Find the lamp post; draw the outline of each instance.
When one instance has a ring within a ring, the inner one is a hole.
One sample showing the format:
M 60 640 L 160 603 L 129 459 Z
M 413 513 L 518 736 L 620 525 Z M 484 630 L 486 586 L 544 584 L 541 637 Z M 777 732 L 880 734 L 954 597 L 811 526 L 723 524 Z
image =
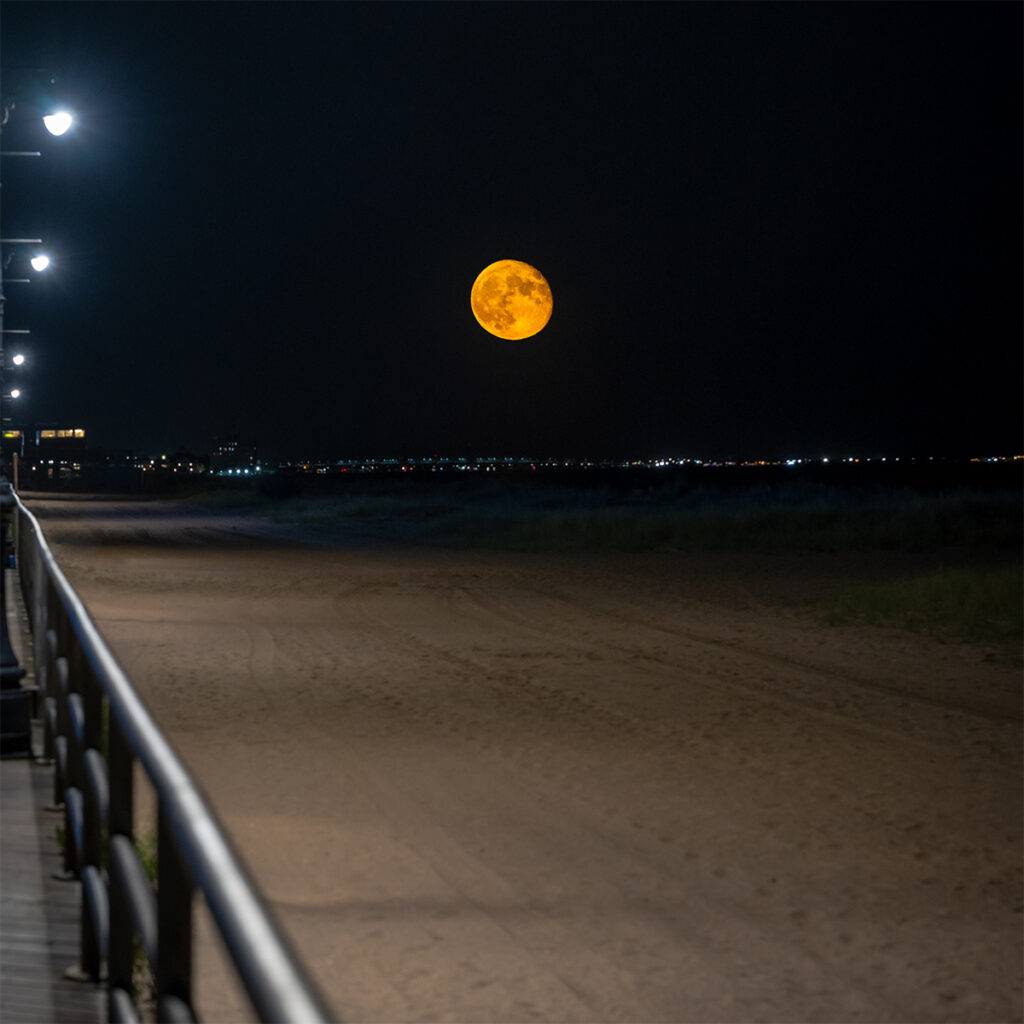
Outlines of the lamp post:
M 12 112 L 19 106 L 34 110 L 51 136 L 58 137 L 65 135 L 74 124 L 74 116 L 55 94 L 57 78 L 51 71 L 42 68 L 20 67 L 11 69 L 17 79 L 17 88 L 12 91 L 4 90 L 0 104 L 0 133 L 8 123 Z M 0 480 L 4 479 L 5 463 L 2 440 L 3 435 L 2 388 L 7 366 L 4 355 L 4 337 L 3 322 L 5 300 L 4 283 L 29 283 L 30 278 L 5 279 L 4 273 L 9 265 L 11 255 L 0 260 Z M 34 272 L 43 272 L 52 266 L 52 257 L 47 253 L 37 250 L 29 259 Z M 41 245 L 41 239 L 14 238 L 10 239 L 0 238 L 0 245 Z M 38 157 L 42 154 L 36 150 L 0 151 L 0 157 Z
M 9 396 L 4 393 L 7 365 L 3 342 L 4 336 L 3 321 L 5 306 L 4 277 L 10 258 L 0 258 L 0 757 L 31 756 L 31 693 L 20 685 L 26 671 L 15 657 L 8 626 L 8 576 L 15 565 L 10 533 L 14 501 L 13 489 L 5 474 L 3 400 L 8 397 L 17 398 L 21 393 L 13 388 Z M 51 135 L 62 135 L 71 127 L 72 119 L 68 111 L 45 110 L 43 123 Z M 11 112 L 15 107 L 15 100 L 4 94 L 0 106 L 0 132 L 7 123 Z M 48 253 L 36 252 L 30 262 L 36 272 L 44 272 L 52 263 Z M 42 244 L 40 239 L 0 239 L 1 245 Z M 37 151 L 18 151 L 5 153 L 0 150 L 0 156 L 40 156 Z M 47 76 L 52 86 L 54 76 Z M 17 356 L 14 365 L 21 365 Z M 30 279 L 16 279 L 24 283 Z
M 5 297 L 4 286 L 8 283 L 31 283 L 31 278 L 7 278 L 5 273 L 13 258 L 13 249 L 0 259 L 0 480 L 4 479 L 7 468 L 3 442 L 5 435 L 5 425 L 4 404 L 9 399 L 17 399 L 21 393 L 16 389 L 12 389 L 9 393 L 5 391 L 7 372 L 9 368 L 5 347 L 5 337 L 10 334 L 29 335 L 29 330 L 9 330 L 4 328 Z M 54 265 L 50 253 L 37 249 L 42 240 L 33 238 L 0 238 L 0 245 L 11 247 L 23 245 L 34 246 L 35 250 L 29 260 L 29 264 L 36 273 L 44 273 Z M 25 356 L 19 353 L 14 356 L 10 363 L 16 368 L 24 364 Z

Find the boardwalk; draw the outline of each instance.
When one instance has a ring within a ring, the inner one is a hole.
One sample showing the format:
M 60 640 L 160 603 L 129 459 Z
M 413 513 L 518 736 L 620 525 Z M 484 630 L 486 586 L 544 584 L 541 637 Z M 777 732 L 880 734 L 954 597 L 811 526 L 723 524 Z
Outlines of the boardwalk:
M 104 1020 L 106 1001 L 102 986 L 66 979 L 64 971 L 78 962 L 79 883 L 59 881 L 52 876 L 62 868 L 54 830 L 63 817 L 45 808 L 52 803 L 52 769 L 25 758 L 0 761 L 0 1024 L 87 1024 Z M 5 587 L 13 645 L 21 663 L 30 668 L 30 655 L 19 627 L 23 623 L 16 585 Z M 14 584 L 14 573 L 7 569 L 6 583 Z
M 79 883 L 58 881 L 51 876 L 60 869 L 60 857 L 52 834 L 60 816 L 44 809 L 52 797 L 51 771 L 26 759 L 0 761 L 0 1023 L 5 1024 L 47 1024 L 105 1020 L 105 997 L 101 986 L 65 979 L 64 970 L 78 962 Z

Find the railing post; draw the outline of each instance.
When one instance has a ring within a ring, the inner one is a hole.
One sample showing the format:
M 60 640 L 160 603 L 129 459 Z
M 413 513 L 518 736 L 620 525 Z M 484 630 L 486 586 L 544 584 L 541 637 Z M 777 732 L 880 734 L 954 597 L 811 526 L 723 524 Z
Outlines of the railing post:
M 108 1003 L 112 1011 L 119 992 L 125 994 L 120 998 L 132 1001 L 134 953 L 135 946 L 131 907 L 131 894 L 122 864 L 121 842 L 131 843 L 126 836 L 112 836 L 111 851 L 109 904 L 108 989 Z M 110 1015 L 108 1020 L 121 1019 Z
M 134 833 L 133 818 L 134 760 L 130 749 L 125 739 L 121 724 L 111 709 L 109 716 L 109 749 L 107 758 L 110 795 L 108 825 L 110 836 L 120 834 L 132 839 Z
M 80 963 L 66 969 L 63 975 L 70 980 L 99 982 L 104 978 L 104 964 L 107 956 L 109 917 L 108 890 L 101 871 L 95 866 L 89 865 L 83 870 L 81 887 L 82 893 L 80 916 Z
M 84 803 L 84 863 L 82 868 L 81 943 L 80 959 L 82 971 L 92 980 L 99 980 L 103 973 L 103 964 L 107 957 L 109 925 L 108 895 L 102 872 L 104 857 L 104 827 L 107 822 L 109 803 L 109 790 L 106 765 L 102 755 L 98 750 L 90 748 L 85 751 L 83 758 L 85 780 Z
M 80 693 L 73 691 L 68 693 L 66 698 L 69 748 L 68 767 L 68 784 L 77 788 L 84 792 L 86 787 L 84 760 L 84 721 L 85 717 L 84 706 Z
M 80 877 L 81 867 L 81 849 L 84 839 L 84 800 L 82 792 L 76 787 L 69 786 L 64 794 L 64 830 L 65 834 L 64 851 L 64 873 L 55 877 L 63 881 L 75 881 Z
M 165 1020 L 170 1014 L 161 1013 L 161 1002 L 166 999 L 173 1004 L 179 1001 L 191 1008 L 192 1002 L 192 914 L 193 892 L 192 880 L 173 836 L 173 827 L 161 799 L 158 814 L 157 860 L 158 962 L 156 969 L 158 1019 Z
M 37 640 L 36 649 L 37 679 L 42 700 L 44 741 L 43 760 L 53 761 L 56 757 L 55 744 L 58 733 L 57 702 L 58 685 L 56 679 L 57 645 L 57 635 L 55 630 L 46 628 L 41 645 Z M 58 798 L 54 799 L 55 806 L 62 801 Z M 42 657 L 38 651 L 42 646 Z
M 47 711 L 53 735 L 55 766 L 53 807 L 58 808 L 65 803 L 65 793 L 71 782 L 70 726 L 67 707 L 68 687 L 68 668 L 66 658 L 58 657 L 52 664 L 52 671 L 48 673 L 48 683 L 52 696 L 46 700 Z
M 84 743 L 86 749 L 91 748 L 102 750 L 102 695 L 101 688 L 81 646 L 76 643 L 72 660 L 72 677 L 76 683 L 75 689 L 81 694 L 84 705 L 85 716 L 84 723 Z
M 110 847 L 110 913 L 108 959 L 108 999 L 112 1007 L 117 1000 L 131 999 L 134 955 L 134 933 L 129 891 L 115 849 L 115 840 L 132 845 L 133 827 L 133 783 L 134 764 L 130 749 L 125 740 L 121 724 L 111 708 L 109 715 L 109 733 L 108 773 L 109 791 L 108 828 Z
M 79 693 L 66 693 L 64 703 L 66 710 L 66 759 L 65 822 L 69 841 L 73 836 L 74 842 L 66 842 L 66 851 L 73 851 L 73 860 L 65 859 L 65 868 L 80 880 L 86 862 L 86 794 L 87 786 L 83 761 L 84 752 L 82 738 L 84 727 L 84 707 Z M 58 663 L 66 666 L 66 660 L 62 658 Z
M 51 584 L 44 567 L 42 553 L 37 543 L 33 550 L 31 579 L 32 585 L 30 618 L 31 618 L 35 660 L 37 667 L 43 660 L 39 655 L 40 642 L 46 635 L 49 628 L 47 592 Z M 22 563 L 23 568 L 27 561 L 24 557 Z

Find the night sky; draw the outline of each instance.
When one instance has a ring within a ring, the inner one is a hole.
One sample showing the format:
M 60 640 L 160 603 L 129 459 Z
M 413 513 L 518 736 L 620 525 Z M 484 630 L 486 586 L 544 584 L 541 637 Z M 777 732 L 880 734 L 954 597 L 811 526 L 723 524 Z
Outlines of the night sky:
M 43 158 L 3 161 L 3 236 L 42 236 L 60 263 L 46 282 L 7 286 L 6 327 L 33 330 L 32 371 L 21 374 L 23 421 L 85 426 L 90 443 L 148 453 L 210 450 L 215 435 L 242 434 L 273 459 L 422 455 L 801 457 L 889 454 L 1013 454 L 1021 450 L 1021 7 L 1019 3 L 472 3 L 2 3 L 2 57 L 5 94 L 19 65 L 57 70 L 79 126 L 60 141 L 38 136 L 30 112 L 19 105 L 3 133 L 4 149 L 42 148 Z M 482 267 L 503 257 L 528 261 L 546 275 L 555 296 L 552 322 L 532 340 L 505 342 L 482 331 L 469 310 L 469 289 Z

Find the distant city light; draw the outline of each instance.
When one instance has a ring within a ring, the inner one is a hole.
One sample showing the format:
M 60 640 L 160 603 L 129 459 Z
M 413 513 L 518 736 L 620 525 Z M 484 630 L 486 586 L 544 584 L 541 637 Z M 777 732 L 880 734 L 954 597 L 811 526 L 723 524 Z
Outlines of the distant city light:
M 68 112 L 63 110 L 44 116 L 43 120 L 46 128 L 53 136 L 60 136 L 66 133 L 72 125 L 73 121 L 72 115 Z

